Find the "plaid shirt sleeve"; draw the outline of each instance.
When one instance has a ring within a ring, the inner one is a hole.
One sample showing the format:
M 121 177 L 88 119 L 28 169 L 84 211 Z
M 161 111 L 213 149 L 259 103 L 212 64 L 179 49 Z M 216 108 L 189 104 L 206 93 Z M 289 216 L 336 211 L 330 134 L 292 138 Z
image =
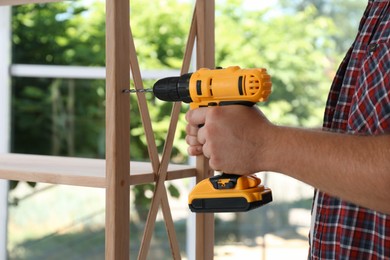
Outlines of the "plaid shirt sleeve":
M 335 77 L 329 95 L 324 120 L 324 129 L 330 131 L 353 134 L 378 135 L 390 131 L 390 17 L 389 0 L 370 0 L 360 24 L 359 31 L 354 43 L 343 60 Z M 385 214 L 355 205 L 331 196 L 318 190 L 317 205 L 315 211 L 315 218 L 312 241 L 309 255 L 309 259 L 390 259 L 390 216 Z

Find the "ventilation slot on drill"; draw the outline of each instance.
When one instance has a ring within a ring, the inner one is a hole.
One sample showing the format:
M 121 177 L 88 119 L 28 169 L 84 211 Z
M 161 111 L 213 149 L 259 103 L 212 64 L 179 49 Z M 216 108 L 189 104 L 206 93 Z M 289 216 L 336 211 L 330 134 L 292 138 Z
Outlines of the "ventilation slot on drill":
M 196 83 L 196 91 L 198 96 L 201 96 L 202 95 L 202 91 L 201 84 L 202 84 L 201 80 L 197 80 Z
M 248 80 L 247 85 L 248 94 L 250 95 L 254 95 L 259 91 L 260 87 L 260 83 L 258 79 L 255 76 L 251 75 L 250 75 Z
M 238 80 L 238 87 L 239 93 L 240 95 L 244 95 L 243 88 L 243 76 L 240 76 Z
M 210 97 L 211 96 L 213 96 L 212 85 L 212 77 L 209 81 Z

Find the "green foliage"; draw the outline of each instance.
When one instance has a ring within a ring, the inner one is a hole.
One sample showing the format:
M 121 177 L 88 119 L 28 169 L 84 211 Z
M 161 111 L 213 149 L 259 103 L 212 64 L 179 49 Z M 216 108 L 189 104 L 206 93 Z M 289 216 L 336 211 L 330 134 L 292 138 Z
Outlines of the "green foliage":
M 135 41 L 140 66 L 144 68 L 180 68 L 182 63 L 183 56 L 192 14 L 191 5 L 187 2 L 172 0 L 157 0 L 149 1 L 148 4 L 141 0 L 131 1 L 131 12 L 130 14 L 132 27 L 132 31 Z
M 217 65 L 228 66 L 232 64 L 239 65 L 243 67 L 263 67 L 267 68 L 272 77 L 273 85 L 273 91 L 269 101 L 263 109 L 273 122 L 291 125 L 320 126 L 326 96 L 336 64 L 331 60 L 339 56 L 335 51 L 335 43 L 332 37 L 336 32 L 335 26 L 330 18 L 319 15 L 315 7 L 309 6 L 300 11 L 292 13 L 274 13 L 272 9 L 239 11 L 232 7 L 243 1 L 235 1 L 230 5 L 230 1 L 226 1 L 223 6 L 219 6 L 220 10 L 217 20 L 216 34 L 217 44 Z M 327 71 L 333 71 L 329 76 Z
M 343 54 L 350 46 L 356 34 L 359 21 L 363 13 L 364 8 L 367 4 L 367 1 L 344 0 L 345 1 L 333 0 L 279 0 L 281 3 L 281 8 L 293 12 L 299 11 L 311 6 L 315 7 L 318 11 L 318 15 L 329 17 L 337 23 L 338 30 L 337 34 L 331 36 L 337 44 L 335 48 Z
M 66 2 L 51 4 L 22 5 L 13 8 L 12 28 L 14 33 L 12 38 L 13 42 L 13 63 L 20 63 L 39 64 L 76 65 L 98 65 L 103 66 L 105 58 L 105 20 L 103 15 L 104 9 L 103 3 L 97 2 L 93 5 L 87 8 L 83 6 L 81 1 Z
M 103 139 L 104 133 L 104 81 L 96 80 L 33 79 L 25 78 L 13 78 L 13 126 L 14 130 L 12 148 L 14 152 L 95 157 L 104 157 Z M 105 57 L 105 25 L 103 13 L 104 5 L 98 2 L 86 10 L 79 1 L 52 4 L 22 5 L 13 8 L 12 30 L 13 54 L 13 63 L 44 64 L 67 65 L 103 66 Z

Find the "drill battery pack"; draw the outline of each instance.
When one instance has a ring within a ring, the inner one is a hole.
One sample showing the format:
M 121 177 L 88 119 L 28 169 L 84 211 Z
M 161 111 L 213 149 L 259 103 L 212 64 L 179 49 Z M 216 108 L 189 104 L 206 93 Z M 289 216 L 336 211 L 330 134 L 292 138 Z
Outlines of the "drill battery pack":
M 261 185 L 261 180 L 257 177 L 253 175 L 245 176 L 224 173 L 207 179 L 206 179 L 198 183 L 191 192 L 189 196 L 189 207 L 192 212 L 206 213 L 219 212 L 245 212 L 259 207 L 272 201 L 272 194 L 271 190 Z

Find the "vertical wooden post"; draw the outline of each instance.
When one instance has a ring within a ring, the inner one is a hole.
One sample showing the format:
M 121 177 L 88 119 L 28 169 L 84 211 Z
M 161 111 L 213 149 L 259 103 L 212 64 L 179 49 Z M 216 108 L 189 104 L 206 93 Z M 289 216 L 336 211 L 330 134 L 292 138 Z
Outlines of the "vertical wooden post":
M 197 67 L 198 69 L 202 67 L 213 68 L 215 67 L 215 37 L 214 33 L 215 21 L 215 0 L 199 0 L 196 2 L 197 36 Z M 196 217 L 196 259 L 214 259 L 214 214 L 210 213 L 198 213 Z M 213 174 L 208 165 L 207 159 L 202 156 L 197 156 L 197 170 L 198 174 L 197 178 L 197 182 L 209 177 Z
M 121 93 L 123 89 L 127 88 L 130 84 L 129 37 L 129 0 L 107 0 L 106 3 L 106 248 L 105 259 L 110 260 L 116 260 L 129 259 L 129 189 L 130 156 L 129 153 L 129 127 L 130 123 L 129 116 L 129 95 Z
M 215 0 L 199 0 L 196 2 L 197 28 L 197 67 L 200 68 L 202 67 L 213 68 L 215 67 L 215 32 L 214 34 L 215 26 Z

